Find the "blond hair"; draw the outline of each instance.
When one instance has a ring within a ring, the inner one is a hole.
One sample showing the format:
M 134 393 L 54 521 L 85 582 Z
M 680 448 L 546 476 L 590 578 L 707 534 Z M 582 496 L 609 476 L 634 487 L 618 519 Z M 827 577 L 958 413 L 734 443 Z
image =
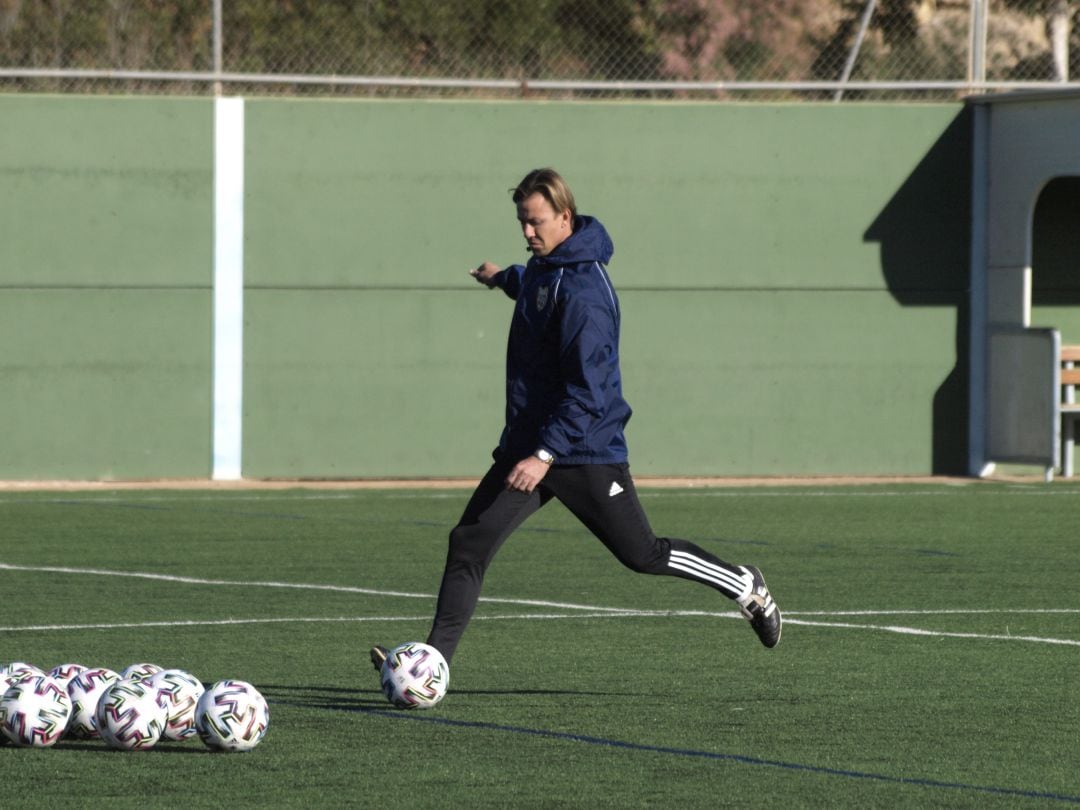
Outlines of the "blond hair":
M 551 168 L 540 168 L 529 172 L 515 188 L 511 190 L 513 202 L 517 204 L 536 193 L 540 193 L 558 215 L 566 210 L 570 210 L 572 217 L 577 215 L 576 205 L 573 194 L 568 185 L 558 172 Z

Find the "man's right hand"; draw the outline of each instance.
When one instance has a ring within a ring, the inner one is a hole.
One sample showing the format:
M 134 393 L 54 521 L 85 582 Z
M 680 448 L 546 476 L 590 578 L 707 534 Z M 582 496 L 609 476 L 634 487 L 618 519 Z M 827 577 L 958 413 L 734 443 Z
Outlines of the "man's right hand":
M 474 277 L 479 282 L 490 288 L 495 286 L 494 276 L 502 269 L 493 263 L 485 261 L 478 267 L 469 271 L 470 275 Z

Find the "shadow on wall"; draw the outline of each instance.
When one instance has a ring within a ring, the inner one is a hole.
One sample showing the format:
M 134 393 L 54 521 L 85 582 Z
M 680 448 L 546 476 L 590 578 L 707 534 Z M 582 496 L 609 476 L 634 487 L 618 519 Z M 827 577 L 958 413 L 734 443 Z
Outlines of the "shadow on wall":
M 915 307 L 947 307 L 956 309 L 955 365 L 936 390 L 932 404 L 932 473 L 946 475 L 965 475 L 967 466 L 969 333 L 970 311 L 969 301 L 972 137 L 972 115 L 968 107 L 956 116 L 865 232 L 864 241 L 879 243 L 883 273 L 889 291 L 901 305 Z M 923 408 L 925 403 L 912 402 L 912 407 Z

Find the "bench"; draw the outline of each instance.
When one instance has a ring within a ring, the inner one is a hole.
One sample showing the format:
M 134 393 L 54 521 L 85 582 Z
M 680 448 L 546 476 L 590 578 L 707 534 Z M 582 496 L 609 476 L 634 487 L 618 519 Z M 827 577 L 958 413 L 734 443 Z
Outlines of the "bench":
M 1060 375 L 1061 393 L 1060 405 L 1061 421 L 1061 454 L 1062 476 L 1068 478 L 1073 476 L 1074 472 L 1073 454 L 1075 441 L 1075 422 L 1080 416 L 1080 402 L 1077 402 L 1076 389 L 1080 384 L 1080 345 L 1063 345 L 1061 349 L 1060 359 L 1061 367 Z

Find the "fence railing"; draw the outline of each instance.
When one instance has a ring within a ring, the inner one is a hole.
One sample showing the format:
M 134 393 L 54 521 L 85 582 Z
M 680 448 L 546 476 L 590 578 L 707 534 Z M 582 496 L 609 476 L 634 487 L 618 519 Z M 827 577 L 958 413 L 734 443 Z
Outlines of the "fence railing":
M 469 95 L 591 98 L 622 95 L 690 98 L 931 99 L 1018 88 L 1080 87 L 1071 77 L 1080 71 L 1080 29 L 1077 4 L 1064 0 L 566 0 L 560 3 L 512 4 L 499 0 L 414 0 L 390 4 L 344 0 L 173 0 L 0 0 L 0 92 L 131 92 L 201 94 Z

